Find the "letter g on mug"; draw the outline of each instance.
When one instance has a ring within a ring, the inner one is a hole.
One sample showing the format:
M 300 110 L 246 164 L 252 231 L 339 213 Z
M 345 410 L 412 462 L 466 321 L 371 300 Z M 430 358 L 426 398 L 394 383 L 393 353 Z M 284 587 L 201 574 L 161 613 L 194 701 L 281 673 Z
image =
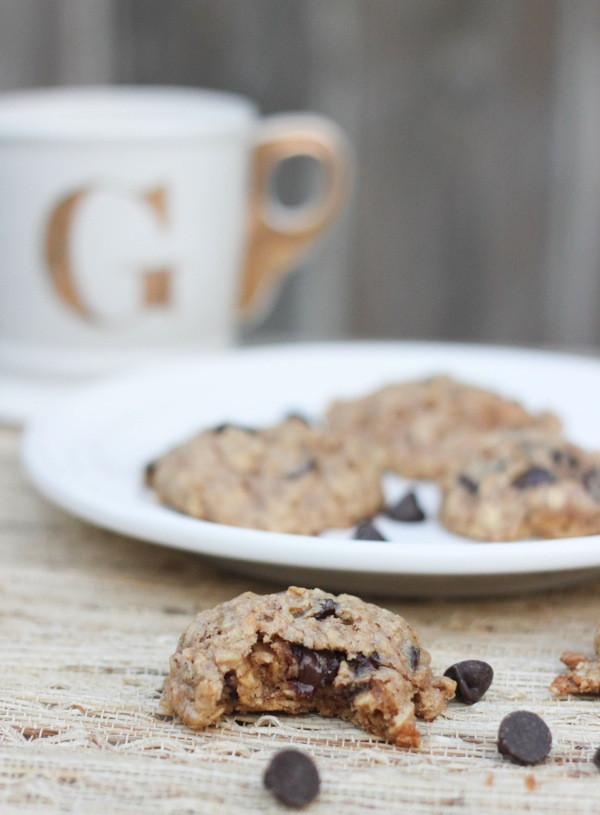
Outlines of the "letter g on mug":
M 166 187 L 159 188 L 137 195 L 91 187 L 77 190 L 60 200 L 52 209 L 45 228 L 45 259 L 53 291 L 64 303 L 84 320 L 109 323 L 117 319 L 134 319 L 146 309 L 172 306 L 171 286 L 175 267 L 167 265 L 149 269 L 151 259 L 160 255 L 161 247 L 154 239 L 152 228 L 165 232 L 169 225 Z M 135 258 L 135 246 L 141 244 L 147 249 L 148 262 Z M 122 288 L 124 297 L 114 298 L 114 289 Z M 77 240 L 76 228 L 90 233 Z M 95 286 L 95 281 L 101 281 L 103 285 Z M 110 284 L 108 298 L 106 283 Z
M 234 342 L 239 321 L 263 312 L 277 281 L 330 224 L 348 196 L 353 165 L 345 135 L 329 119 L 309 114 L 282 114 L 261 119 L 253 103 L 245 97 L 198 89 L 113 86 L 36 90 L 0 95 L 0 185 L 3 207 L 0 223 L 0 370 L 35 377 L 87 377 L 172 353 L 226 347 Z M 273 176 L 282 160 L 297 155 L 310 156 L 321 166 L 322 184 L 311 200 L 296 210 L 287 210 L 271 197 Z

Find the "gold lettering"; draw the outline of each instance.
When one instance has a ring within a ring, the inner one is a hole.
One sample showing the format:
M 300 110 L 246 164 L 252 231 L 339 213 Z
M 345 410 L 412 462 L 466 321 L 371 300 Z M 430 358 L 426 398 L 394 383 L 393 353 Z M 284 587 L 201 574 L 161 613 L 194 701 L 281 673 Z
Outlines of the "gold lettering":
M 87 321 L 96 321 L 97 317 L 92 309 L 84 301 L 78 289 L 76 281 L 77 275 L 72 263 L 70 248 L 73 223 L 77 208 L 86 197 L 95 190 L 84 187 L 61 199 L 51 212 L 47 222 L 45 234 L 45 260 L 55 292 L 62 301 Z M 172 282 L 173 270 L 168 267 L 142 270 L 140 307 L 143 309 L 170 305 L 172 296 Z M 162 228 L 167 227 L 169 222 L 166 188 L 159 187 L 140 194 L 140 200 L 150 206 Z
M 48 220 L 45 239 L 45 255 L 46 261 L 56 293 L 66 304 L 86 319 L 93 320 L 93 314 L 83 301 L 77 289 L 71 265 L 69 246 L 69 241 L 74 215 L 77 207 L 88 191 L 85 187 L 62 199 L 54 208 Z
M 169 304 L 171 300 L 171 282 L 172 274 L 170 268 L 163 268 L 154 270 L 146 271 L 143 278 L 144 284 L 144 295 L 143 297 L 145 306 L 150 307 Z
M 155 212 L 160 223 L 165 227 L 168 223 L 167 195 L 165 188 L 160 187 L 147 191 L 142 197 L 151 207 Z

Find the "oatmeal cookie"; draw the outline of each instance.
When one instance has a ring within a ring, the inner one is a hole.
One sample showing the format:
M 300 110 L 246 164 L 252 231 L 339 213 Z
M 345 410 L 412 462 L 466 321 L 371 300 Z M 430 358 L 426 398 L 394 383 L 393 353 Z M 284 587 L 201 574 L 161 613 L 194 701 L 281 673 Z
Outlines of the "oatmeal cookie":
M 200 613 L 181 637 L 170 664 L 170 675 L 163 686 L 162 709 L 178 716 L 192 728 L 204 728 L 230 712 L 278 711 L 297 714 L 311 712 L 344 718 L 399 746 L 417 746 L 420 739 L 414 716 L 430 721 L 443 711 L 446 699 L 452 697 L 456 683 L 448 677 L 434 677 L 429 666 L 431 657 L 420 646 L 413 628 L 402 617 L 346 594 L 336 596 L 317 589 L 291 587 L 285 592 L 263 596 L 248 592 L 213 609 Z
M 536 426 L 555 431 L 561 426 L 558 418 L 549 412 L 534 416 L 521 405 L 490 391 L 457 381 L 449 376 L 437 376 L 428 379 L 392 384 L 362 398 L 354 400 L 333 402 L 327 410 L 327 425 L 344 436 L 362 439 L 370 454 L 376 458 L 382 468 L 391 470 L 410 478 L 437 480 L 452 466 L 457 453 L 476 448 L 480 434 L 500 428 L 521 428 Z
M 292 417 L 275 426 L 258 430 L 231 425 L 225 425 L 202 432 L 152 463 L 147 470 L 147 481 L 162 502 L 169 506 L 194 517 L 229 525 L 300 534 L 317 534 L 328 528 L 345 528 L 378 511 L 383 502 L 379 470 L 375 464 L 363 458 L 361 450 L 352 443 L 314 429 L 301 419 Z
M 600 694 L 600 631 L 595 638 L 595 657 L 591 659 L 583 654 L 572 652 L 566 652 L 561 655 L 561 660 L 570 671 L 556 677 L 550 686 L 551 691 L 561 695 L 570 694 Z
M 544 538 L 568 537 L 600 533 L 600 454 L 588 452 L 558 437 L 552 437 L 532 431 L 493 433 L 480 442 L 479 452 L 448 475 L 442 486 L 440 521 L 450 531 L 479 540 L 504 541 L 535 537 Z

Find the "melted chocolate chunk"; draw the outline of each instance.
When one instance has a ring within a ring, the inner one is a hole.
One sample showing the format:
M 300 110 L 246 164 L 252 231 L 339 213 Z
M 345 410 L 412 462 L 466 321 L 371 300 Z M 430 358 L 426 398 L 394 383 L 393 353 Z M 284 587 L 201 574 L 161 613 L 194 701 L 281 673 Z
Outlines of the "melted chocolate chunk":
M 330 598 L 326 598 L 321 601 L 319 611 L 314 615 L 314 619 L 320 621 L 332 616 L 335 616 L 338 606 L 338 604 Z
M 600 769 L 600 747 L 598 748 L 597 748 L 593 756 L 592 761 L 599 771 Z
M 224 676 L 224 684 L 231 699 L 236 700 L 238 699 L 238 695 L 237 691 L 238 681 L 235 671 L 228 671 Z
M 595 502 L 600 503 L 600 469 L 590 469 L 583 476 L 583 483 L 585 488 Z
M 485 662 L 478 660 L 467 660 L 453 664 L 443 674 L 456 682 L 456 699 L 470 706 L 480 700 L 489 688 L 493 679 L 493 668 Z
M 545 468 L 537 466 L 532 466 L 514 479 L 512 485 L 519 489 L 525 489 L 534 487 L 545 484 L 553 483 L 556 479 L 555 475 Z
M 277 753 L 270 762 L 264 774 L 263 781 L 266 788 L 270 789 L 277 799 L 286 806 L 296 808 L 304 807 L 316 798 L 320 789 L 320 778 L 316 765 L 308 755 L 298 750 L 292 749 L 286 749 Z
M 498 750 L 509 757 L 513 762 L 523 765 L 533 765 L 541 762 L 549 755 L 552 744 L 552 736 L 548 727 L 540 717 L 530 711 L 518 710 L 507 715 L 500 724 L 498 735 Z
M 329 649 L 315 650 L 306 648 L 301 645 L 292 644 L 292 653 L 297 665 L 297 684 L 304 687 L 298 689 L 304 695 L 312 696 L 317 689 L 333 682 L 338 672 L 342 654 Z
M 409 491 L 396 505 L 386 508 L 385 513 L 392 519 L 403 522 L 420 522 L 424 520 L 426 516 L 419 504 L 414 491 Z
M 313 457 L 307 457 L 302 463 L 292 470 L 285 473 L 284 478 L 290 480 L 299 478 L 317 469 L 317 460 Z
M 359 654 L 355 658 L 348 660 L 348 664 L 351 668 L 355 676 L 359 677 L 363 675 L 366 671 L 371 670 L 380 666 L 381 662 L 378 652 L 374 652 L 369 655 Z
M 357 540 L 376 541 L 386 541 L 386 539 L 377 528 L 371 519 L 366 519 L 358 524 L 352 537 Z
M 351 701 L 363 692 L 367 690 L 371 687 L 369 682 L 363 682 L 358 684 L 348 685 L 342 688 L 340 692 L 342 697 L 347 701 Z
M 465 474 L 460 474 L 457 479 L 459 484 L 472 494 L 477 494 L 479 488 L 479 484 L 473 479 Z

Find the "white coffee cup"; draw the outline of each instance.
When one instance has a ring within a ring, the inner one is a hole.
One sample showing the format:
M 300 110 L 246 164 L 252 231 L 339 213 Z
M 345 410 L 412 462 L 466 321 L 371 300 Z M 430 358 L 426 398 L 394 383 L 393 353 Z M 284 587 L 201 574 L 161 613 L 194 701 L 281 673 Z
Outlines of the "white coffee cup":
M 232 94 L 189 88 L 111 86 L 36 90 L 3 94 L 0 103 L 0 370 L 34 376 L 88 377 L 175 352 L 226 347 L 234 342 L 239 321 L 264 309 L 275 282 L 330 223 L 347 196 L 352 167 L 347 142 L 339 128 L 327 118 L 308 114 L 285 114 L 261 118 L 250 99 Z M 279 206 L 271 192 L 273 174 L 280 161 L 296 155 L 308 155 L 322 164 L 324 181 L 315 197 L 298 209 Z

